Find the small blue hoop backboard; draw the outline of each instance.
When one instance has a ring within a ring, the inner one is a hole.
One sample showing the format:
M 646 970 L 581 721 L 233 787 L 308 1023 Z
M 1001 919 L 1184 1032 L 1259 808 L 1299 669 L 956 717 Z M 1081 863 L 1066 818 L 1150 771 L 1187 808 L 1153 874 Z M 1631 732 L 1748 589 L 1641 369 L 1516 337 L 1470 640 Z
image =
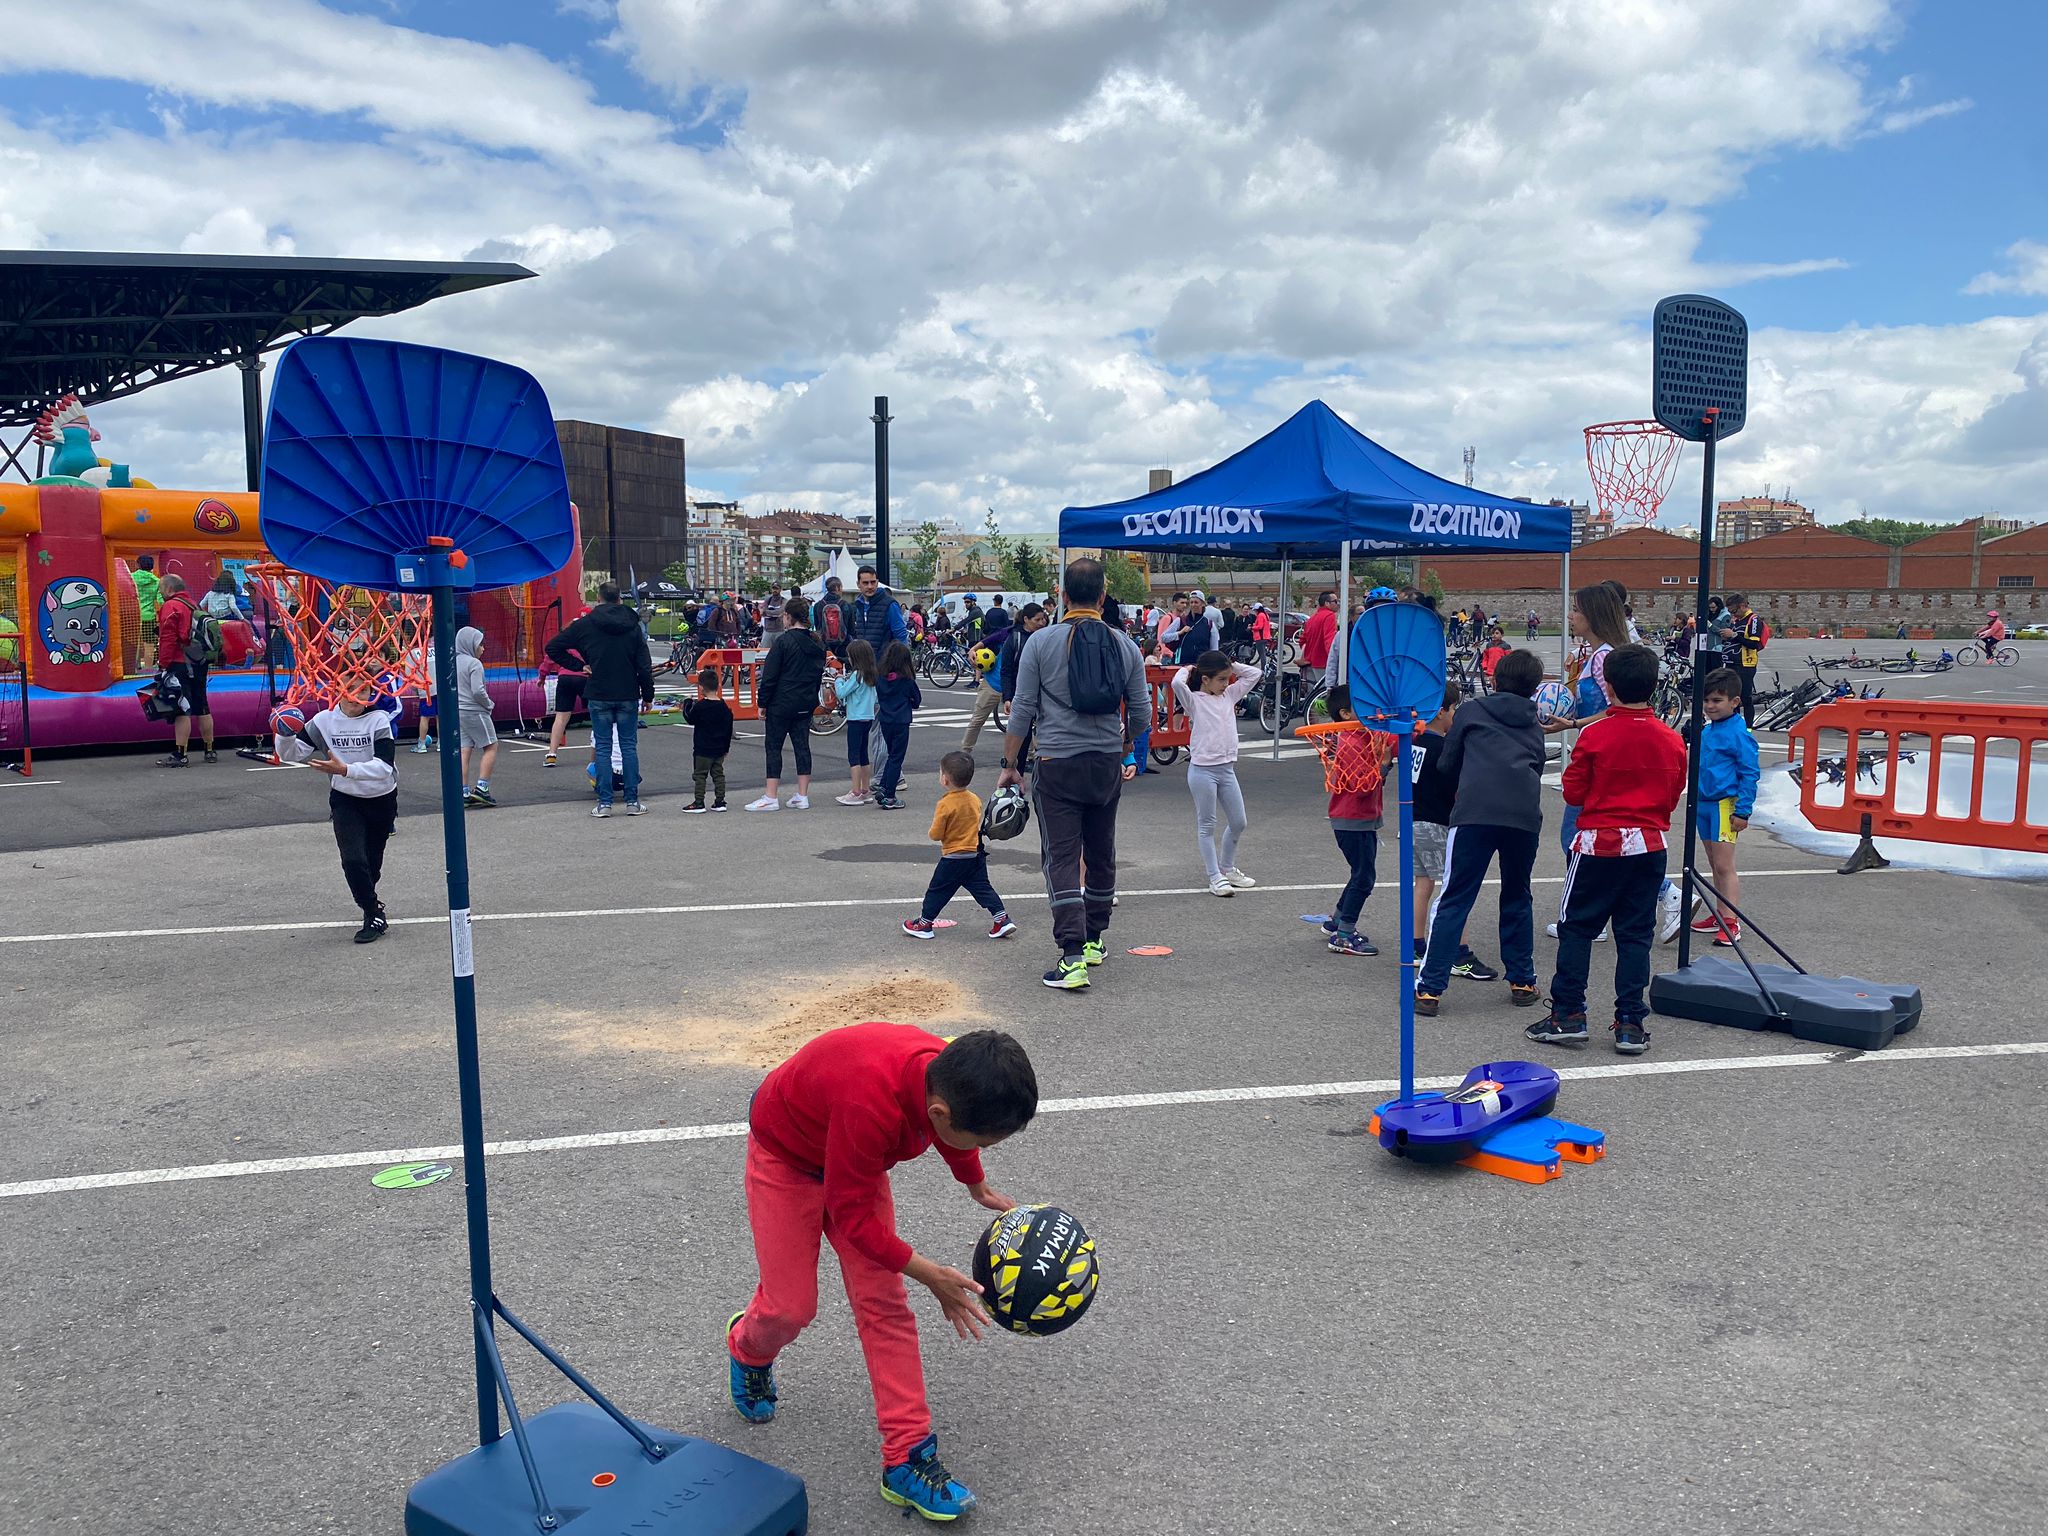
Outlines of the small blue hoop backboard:
M 1745 317 L 1724 302 L 1704 296 L 1689 294 L 1666 297 L 1657 304 L 1653 319 L 1653 412 L 1658 422 L 1684 440 L 1702 442 L 1709 438 L 1709 412 L 1714 412 L 1712 437 L 1723 440 L 1742 430 L 1746 416 L 1748 357 L 1748 332 Z
M 430 538 L 447 538 L 467 558 L 462 584 L 488 590 L 545 578 L 561 568 L 574 553 L 574 524 L 559 442 L 545 393 L 530 373 L 506 363 L 443 349 L 365 338 L 322 336 L 302 339 L 282 352 L 271 389 L 262 462 L 261 513 L 264 541 L 284 564 L 329 581 L 378 590 L 412 589 L 400 566 L 413 573 Z
M 1430 720 L 1440 711 L 1445 686 L 1447 661 L 1443 622 L 1436 613 L 1417 603 L 1387 602 L 1363 611 L 1352 628 L 1348 661 L 1348 686 L 1354 711 L 1361 721 L 1380 730 L 1406 729 L 1392 722 L 1403 720 Z M 1374 725 L 1375 717 L 1386 723 Z

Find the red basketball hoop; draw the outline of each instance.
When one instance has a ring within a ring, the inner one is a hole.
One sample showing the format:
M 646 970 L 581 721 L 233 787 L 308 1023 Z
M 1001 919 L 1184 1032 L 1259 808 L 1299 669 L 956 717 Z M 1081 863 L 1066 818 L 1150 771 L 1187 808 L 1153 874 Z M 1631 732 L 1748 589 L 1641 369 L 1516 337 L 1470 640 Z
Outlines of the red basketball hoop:
M 1612 524 L 1652 525 L 1675 476 L 1683 444 L 1680 438 L 1655 420 L 1633 420 L 1597 424 L 1584 429 L 1588 467 L 1598 507 Z

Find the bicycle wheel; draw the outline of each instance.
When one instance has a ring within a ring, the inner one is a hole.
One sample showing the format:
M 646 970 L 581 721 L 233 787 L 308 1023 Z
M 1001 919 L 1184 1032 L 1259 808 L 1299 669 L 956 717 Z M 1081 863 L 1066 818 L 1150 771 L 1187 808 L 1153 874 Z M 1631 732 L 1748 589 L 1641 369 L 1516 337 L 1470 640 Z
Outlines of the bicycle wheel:
M 2015 665 L 2020 661 L 2018 647 L 2008 644 L 1998 646 L 1995 655 L 1996 665 L 2003 666 Z
M 1150 749 L 1150 757 L 1153 762 L 1163 767 L 1171 765 L 1179 758 L 1181 749 L 1175 745 L 1166 747 L 1154 747 Z
M 844 728 L 847 718 L 843 707 L 834 697 L 828 707 L 822 707 L 812 715 L 810 730 L 813 735 L 826 736 L 836 734 Z
M 1965 646 L 1964 650 L 1957 654 L 1957 663 L 1962 666 L 1973 666 L 1984 660 L 1981 645 L 1971 642 Z
M 936 687 L 951 689 L 958 680 L 960 670 L 958 657 L 951 650 L 933 654 L 926 662 L 925 678 Z

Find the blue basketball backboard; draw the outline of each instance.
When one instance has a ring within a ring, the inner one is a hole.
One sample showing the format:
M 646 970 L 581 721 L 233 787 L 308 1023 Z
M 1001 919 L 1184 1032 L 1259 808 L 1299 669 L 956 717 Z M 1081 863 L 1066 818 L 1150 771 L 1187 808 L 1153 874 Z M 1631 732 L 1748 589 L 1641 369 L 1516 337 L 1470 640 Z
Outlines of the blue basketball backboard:
M 574 523 L 560 448 L 546 395 L 532 375 L 510 364 L 438 348 L 363 338 L 324 336 L 298 340 L 279 357 L 266 422 L 260 507 L 264 541 L 284 564 L 330 581 L 386 591 L 402 588 L 401 564 L 412 565 L 431 537 L 452 539 L 477 590 L 521 584 L 554 574 L 574 553 Z
M 1362 721 L 1385 731 L 1398 728 L 1392 722 L 1433 718 L 1440 710 L 1448 668 L 1443 623 L 1438 614 L 1416 603 L 1389 603 L 1366 609 L 1351 629 L 1347 679 L 1354 711 Z

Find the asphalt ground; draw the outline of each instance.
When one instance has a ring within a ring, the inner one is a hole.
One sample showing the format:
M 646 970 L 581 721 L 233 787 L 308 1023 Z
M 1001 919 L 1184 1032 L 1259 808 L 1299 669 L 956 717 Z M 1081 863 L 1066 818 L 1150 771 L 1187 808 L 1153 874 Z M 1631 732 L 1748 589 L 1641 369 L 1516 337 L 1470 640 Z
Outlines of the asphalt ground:
M 1758 839 L 1741 845 L 1754 916 L 1812 968 L 1920 984 L 1926 1022 L 1898 1047 L 1864 1056 L 1662 1018 L 1644 1060 L 1526 1045 L 1504 985 L 1454 982 L 1443 1018 L 1419 1023 L 1418 1070 L 1448 1076 L 1500 1056 L 1622 1071 L 1568 1081 L 1556 1113 L 1606 1131 L 1611 1155 L 1543 1187 L 1394 1161 L 1353 1131 L 1396 1070 L 1395 888 L 1383 883 L 1364 920 L 1389 955 L 1329 956 L 1300 914 L 1325 912 L 1342 876 L 1313 757 L 1241 763 L 1252 824 L 1239 859 L 1263 884 L 1226 901 L 1198 893 L 1190 800 L 1175 770 L 1127 790 L 1111 962 L 1076 996 L 1036 984 L 1051 954 L 1031 832 L 993 860 L 1024 932 L 988 943 L 963 897 L 940 941 L 918 945 L 894 931 L 925 885 L 935 760 L 958 736 L 936 721 L 913 732 L 909 812 L 840 808 L 841 743 L 822 742 L 814 811 L 683 818 L 687 733 L 646 731 L 651 814 L 594 823 L 579 770 L 509 750 L 495 779 L 505 806 L 469 814 L 488 1135 L 566 1141 L 489 1160 L 499 1292 L 633 1412 L 768 1458 L 806 1477 L 818 1532 L 902 1530 L 874 1492 L 875 1438 L 862 1363 L 826 1259 L 819 1322 L 783 1357 L 779 1421 L 748 1428 L 725 1402 L 720 1327 L 753 1283 L 734 1124 L 765 1067 L 823 1028 L 867 1018 L 1015 1031 L 1059 1106 L 988 1160 L 998 1189 L 1072 1207 L 1097 1236 L 1105 1278 L 1092 1315 L 1059 1339 L 956 1342 L 925 1304 L 926 1371 L 945 1458 L 981 1494 L 978 1529 L 1149 1532 L 2034 1532 L 2048 1491 L 2048 1371 L 2039 1362 L 2047 1206 L 2035 1168 L 2048 1036 L 2039 1012 L 2048 887 L 1914 871 L 1837 877 L 1828 862 Z M 49 787 L 0 789 L 0 975 L 8 1050 L 0 1087 L 1 1342 L 0 1491 L 23 1532 L 397 1530 L 409 1482 L 471 1443 L 461 1181 L 379 1191 L 373 1156 L 457 1142 L 440 836 L 425 759 L 400 756 L 404 810 L 384 882 L 394 931 L 360 950 L 312 775 L 227 764 L 178 772 L 173 836 L 136 819 L 160 797 L 145 758 L 80 758 L 51 765 Z M 897 1175 L 900 1227 L 919 1248 L 964 1264 L 984 1217 L 929 1159 Z M 510 1351 L 527 1411 L 570 1395 L 536 1360 Z M 92 1175 L 254 1163 L 233 1176 L 111 1183 Z M 1563 866 L 1547 837 L 1536 888 L 1540 923 Z M 758 748 L 740 743 L 732 802 L 758 784 Z M 1496 962 L 1490 892 L 1468 931 Z

